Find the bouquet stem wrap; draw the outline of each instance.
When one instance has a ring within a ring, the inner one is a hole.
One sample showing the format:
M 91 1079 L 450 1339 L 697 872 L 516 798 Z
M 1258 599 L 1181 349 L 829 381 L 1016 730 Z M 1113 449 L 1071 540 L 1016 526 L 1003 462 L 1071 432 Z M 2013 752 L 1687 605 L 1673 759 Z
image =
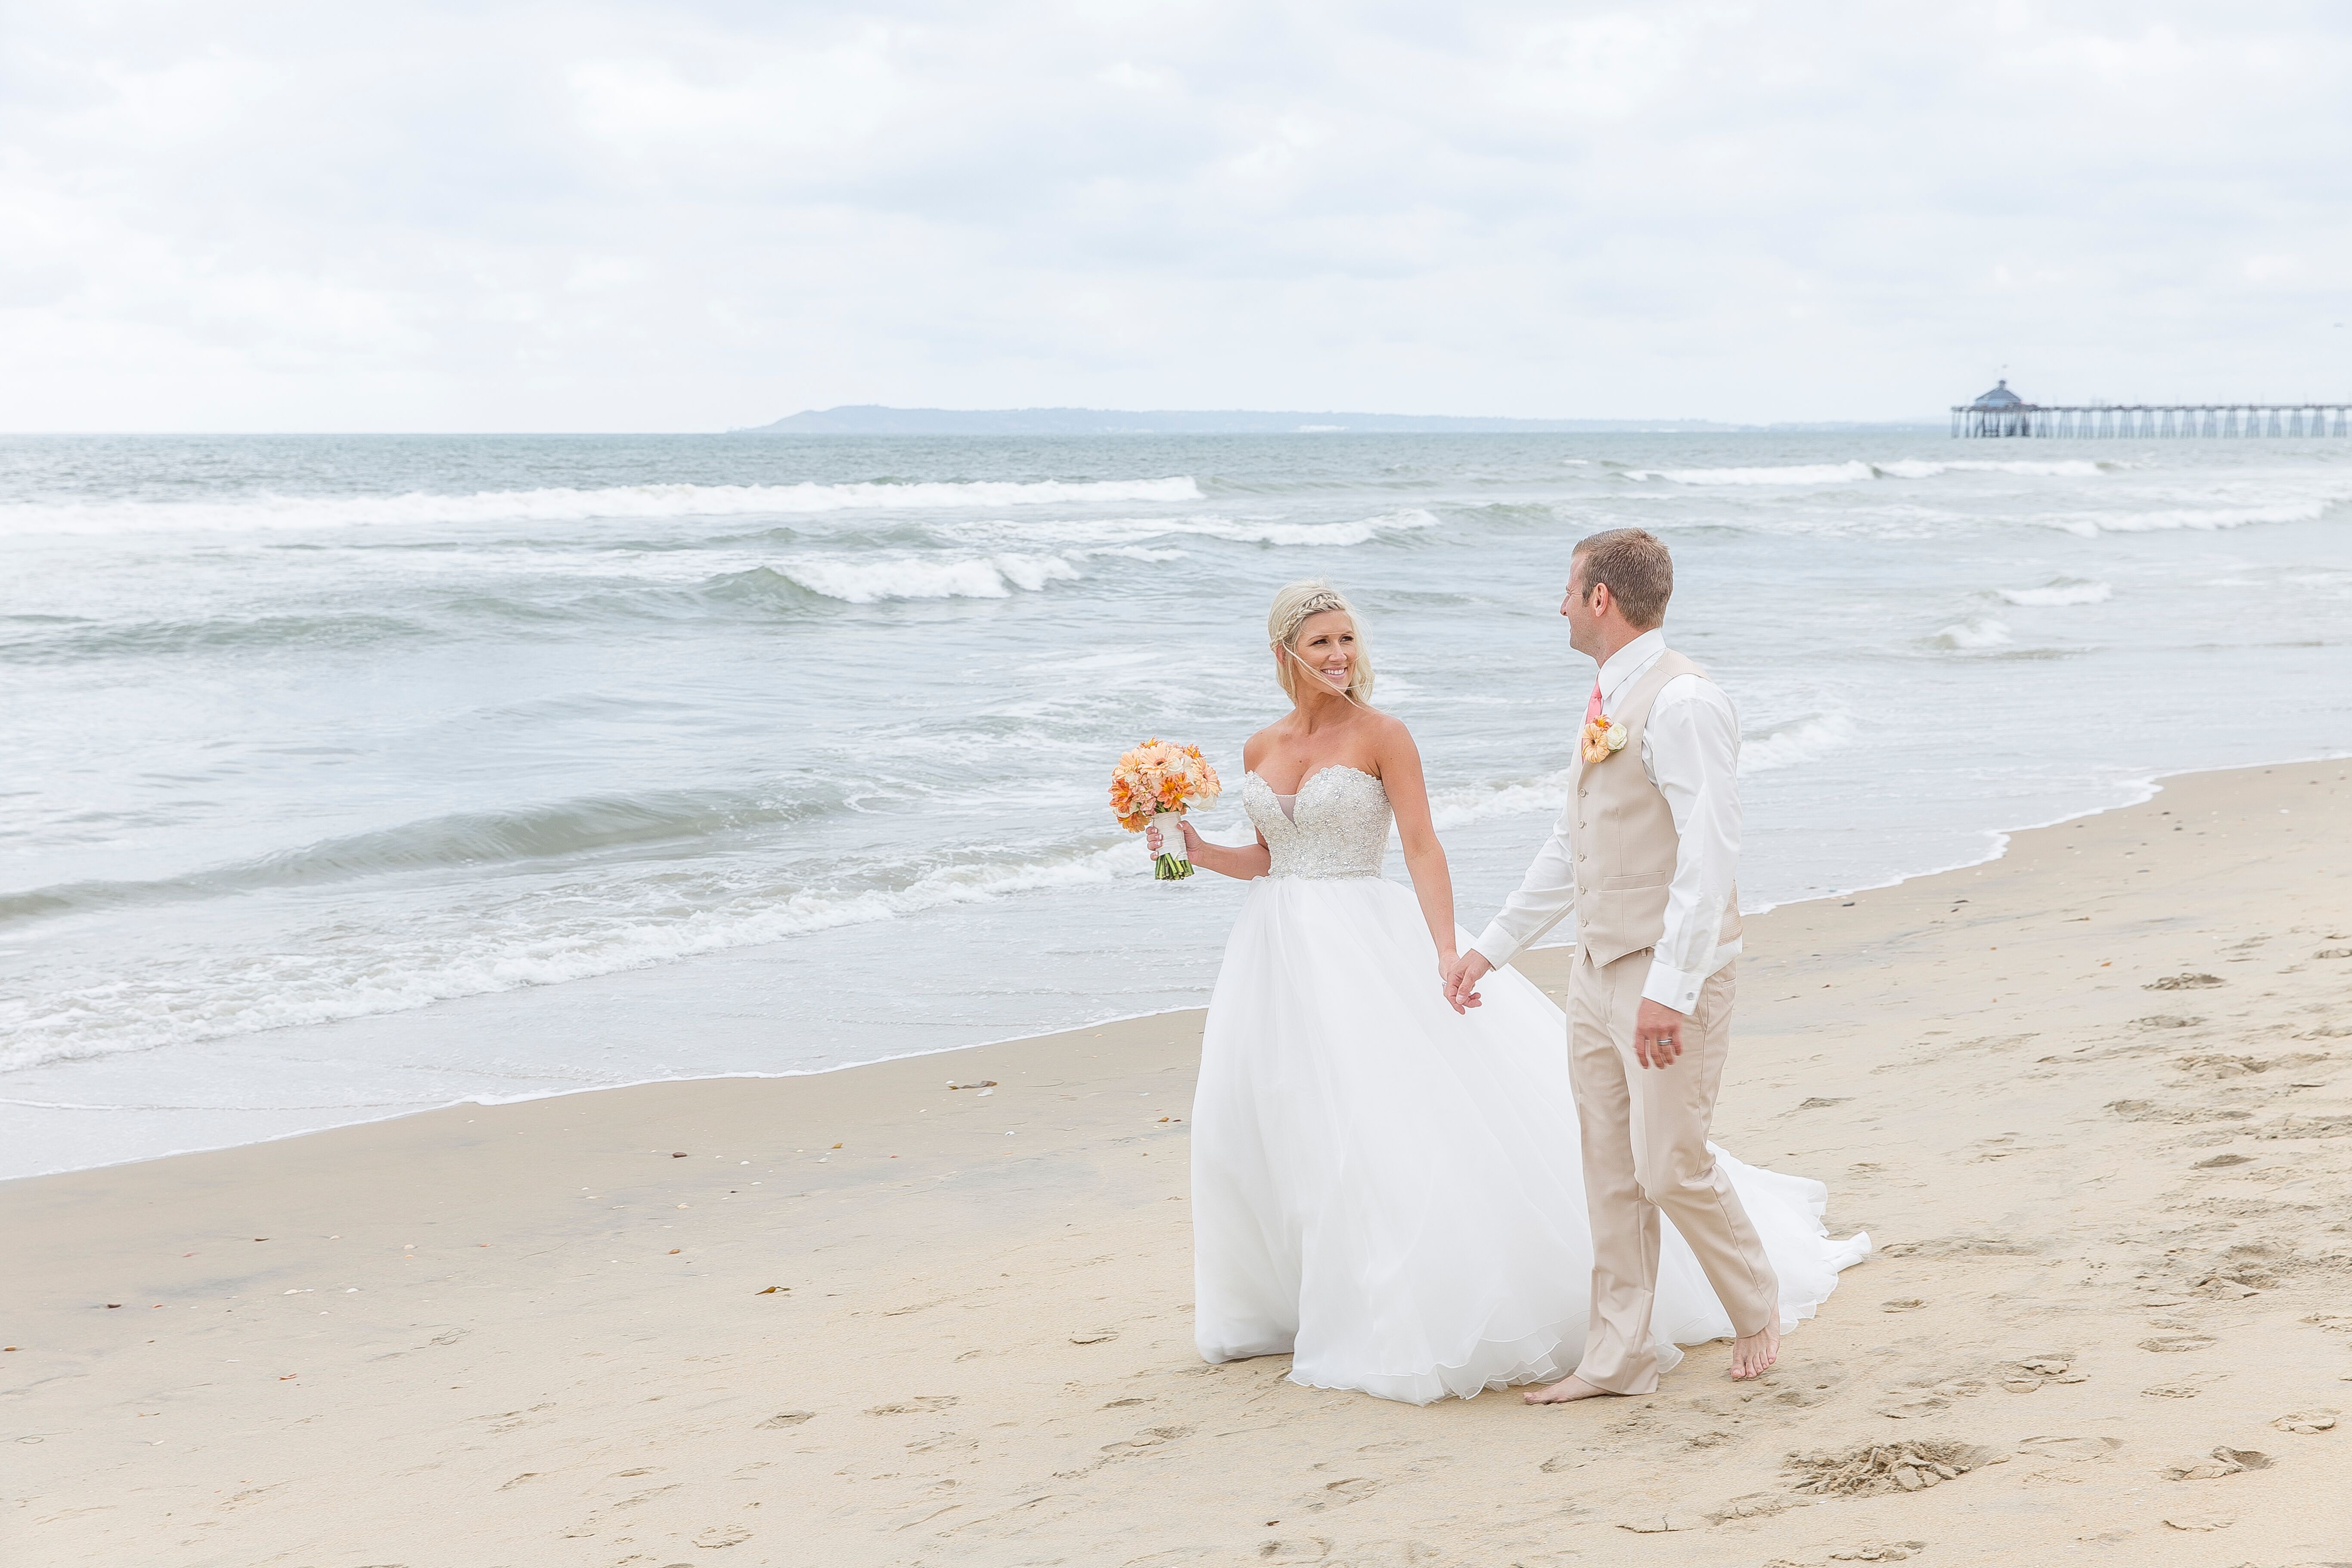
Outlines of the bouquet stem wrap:
M 1154 858 L 1154 876 L 1157 880 L 1173 880 L 1191 877 L 1195 870 L 1187 855 L 1185 843 L 1180 826 L 1183 819 L 1184 813 L 1161 811 L 1153 813 L 1151 823 L 1161 834 L 1162 847 Z

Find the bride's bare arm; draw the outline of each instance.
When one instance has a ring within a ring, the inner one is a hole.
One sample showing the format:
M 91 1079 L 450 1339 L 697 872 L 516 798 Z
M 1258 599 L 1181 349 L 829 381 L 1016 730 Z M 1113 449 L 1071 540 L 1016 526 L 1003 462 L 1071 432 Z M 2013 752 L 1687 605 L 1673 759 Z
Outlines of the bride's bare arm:
M 1235 847 L 1214 845 L 1202 837 L 1188 818 L 1179 823 L 1186 843 L 1187 857 L 1194 866 L 1239 879 L 1251 879 L 1267 875 L 1270 866 L 1270 851 L 1261 837 L 1250 845 Z M 1159 837 L 1156 829 L 1147 829 L 1147 837 L 1153 853 L 1159 853 Z
M 1381 778 L 1391 806 L 1416 896 L 1438 953 L 1441 976 L 1446 973 L 1456 959 L 1456 933 L 1449 866 L 1433 827 L 1421 758 L 1408 730 L 1400 721 L 1389 720 L 1381 737 L 1378 751 Z

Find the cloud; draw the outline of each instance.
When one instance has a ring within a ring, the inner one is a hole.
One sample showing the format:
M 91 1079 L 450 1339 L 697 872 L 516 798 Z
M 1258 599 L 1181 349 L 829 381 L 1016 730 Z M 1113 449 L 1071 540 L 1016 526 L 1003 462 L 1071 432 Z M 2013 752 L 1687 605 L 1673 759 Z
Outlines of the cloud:
M 715 429 L 834 403 L 1352 407 L 1420 412 L 1880 418 L 1932 413 L 2002 373 L 2037 396 L 2343 396 L 2340 292 L 2352 232 L 2331 150 L 2345 143 L 2348 23 L 2319 6 L 1738 5 L 1366 6 L 1206 2 L 1193 5 L 417 5 L 374 13 L 278 5 L 0 5 L 0 426 L 14 428 Z

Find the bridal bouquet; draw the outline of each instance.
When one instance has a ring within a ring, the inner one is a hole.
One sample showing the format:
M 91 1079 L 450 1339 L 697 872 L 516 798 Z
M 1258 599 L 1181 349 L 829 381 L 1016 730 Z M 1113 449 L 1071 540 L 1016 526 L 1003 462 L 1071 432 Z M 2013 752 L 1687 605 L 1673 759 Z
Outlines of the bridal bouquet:
M 1193 874 L 1178 825 L 1188 807 L 1213 804 L 1222 792 L 1219 775 L 1196 747 L 1168 742 L 1153 738 L 1126 752 L 1115 765 L 1109 791 L 1111 807 L 1121 826 L 1133 833 L 1156 824 L 1162 835 L 1162 847 L 1154 860 L 1155 879 L 1172 881 Z

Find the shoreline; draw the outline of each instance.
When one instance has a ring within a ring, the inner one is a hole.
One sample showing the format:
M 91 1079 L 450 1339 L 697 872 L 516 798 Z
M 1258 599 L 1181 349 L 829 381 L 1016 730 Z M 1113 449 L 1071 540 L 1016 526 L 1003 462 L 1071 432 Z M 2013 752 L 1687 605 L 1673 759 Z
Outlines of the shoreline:
M 1819 1565 L 1916 1542 L 2001 1568 L 2126 1548 L 2153 1568 L 2326 1561 L 2352 1525 L 2336 1475 L 2352 1432 L 2342 1292 L 2352 1254 L 2352 761 L 2174 774 L 2150 800 L 2013 834 L 1999 859 L 1756 918 L 1716 1138 L 1743 1160 L 1829 1183 L 1832 1228 L 1877 1240 L 1759 1387 L 1726 1382 L 1721 1345 L 1696 1347 L 1654 1396 L 1532 1412 L 1507 1395 L 1413 1407 L 1291 1385 L 1286 1357 L 1207 1366 L 1192 1348 L 1187 1121 L 1199 1024 L 1181 1012 L 814 1074 L 688 1080 L 437 1110 L 278 1141 L 0 1184 L 16 1253 L 0 1385 L 13 1453 L 0 1531 L 29 1561 L 578 1563 L 658 1568 L 723 1547 L 730 1563 L 917 1565 L 1283 1562 Z M 1797 1490 L 1803 1457 L 1895 1446 L 1969 1458 L 1936 1489 Z M 1567 949 L 1517 965 L 1556 992 Z
M 809 1077 L 1200 1011 L 1198 1005 L 1118 1014 L 1056 1028 L 1026 1027 L 1024 1031 L 961 1045 L 934 1047 L 818 1067 L 771 1072 L 749 1071 L 645 1078 L 607 1084 L 554 1089 L 510 1097 L 473 1096 L 406 1104 L 385 1114 L 225 1142 L 195 1144 L 87 1165 L 72 1165 L 0 1176 L 0 1185 L 81 1171 L 110 1169 L 239 1148 L 255 1147 L 469 1106 L 497 1107 L 664 1084 L 769 1080 Z M 1984 829 L 1992 847 L 1982 858 L 1904 873 L 1886 880 L 1742 910 L 1749 917 L 1897 888 L 1924 879 L 1976 868 L 2000 861 L 2015 837 L 2142 805 L 2160 794 L 2168 782 L 2252 768 L 2316 765 L 2343 759 L 2326 751 L 2315 756 L 2246 763 L 2226 769 L 2195 769 L 2145 775 L 2129 786 L 2138 793 L 2122 802 L 2017 826 Z M 448 1001 L 404 1011 L 291 1027 L 316 1030 L 424 1016 Z M 83 1110 L 100 1115 L 131 1108 L 25 1100 L 0 1100 L 37 1110 Z M 484 995 L 516 996 L 559 990 L 559 986 L 533 986 Z M 248 1039 L 280 1032 L 272 1030 L 233 1038 Z M 658 970 L 654 964 L 645 970 L 614 972 L 619 975 Z M 451 998 L 460 1004 L 479 998 Z

